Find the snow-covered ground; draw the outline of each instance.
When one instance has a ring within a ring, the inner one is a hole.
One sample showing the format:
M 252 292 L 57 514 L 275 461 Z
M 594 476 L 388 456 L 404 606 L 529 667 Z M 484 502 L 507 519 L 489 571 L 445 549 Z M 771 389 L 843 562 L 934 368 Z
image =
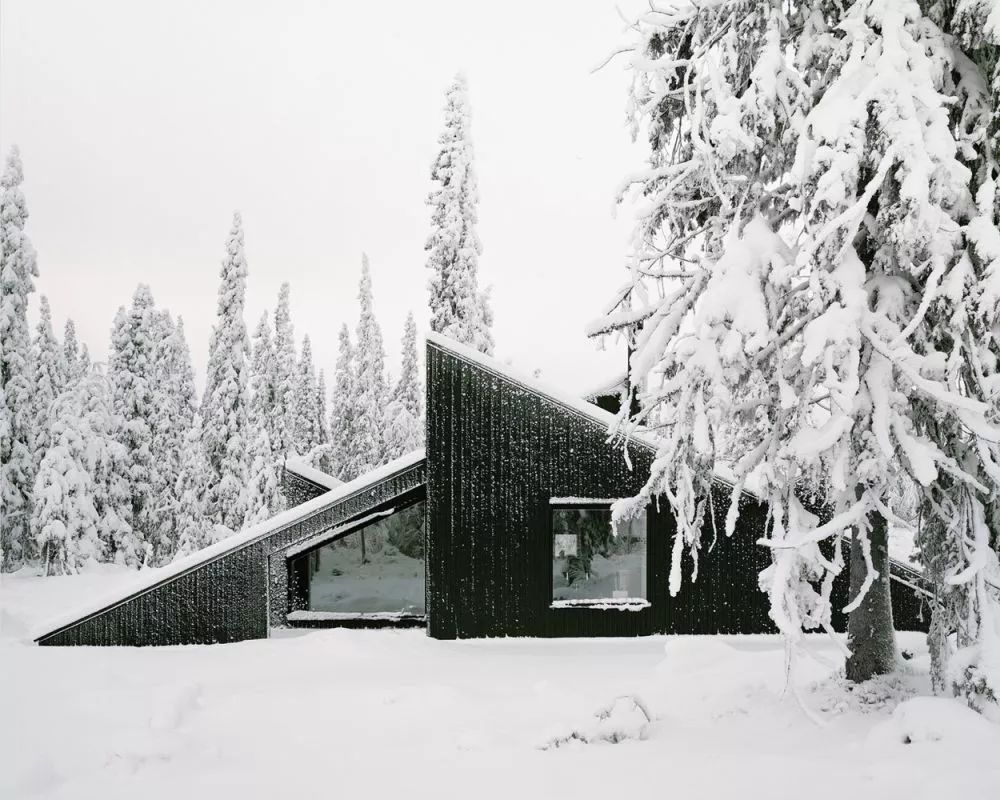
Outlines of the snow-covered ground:
M 43 579 L 20 575 L 0 583 L 0 604 L 6 621 L 0 641 L 0 798 L 110 799 L 287 798 L 631 798 L 649 795 L 682 798 L 879 798 L 997 798 L 1000 785 L 1000 730 L 953 701 L 927 697 L 926 657 L 921 635 L 902 635 L 901 645 L 917 654 L 900 678 L 853 693 L 835 676 L 840 657 L 828 641 L 815 637 L 798 683 L 816 722 L 785 693 L 781 642 L 771 637 L 657 637 L 644 639 L 433 641 L 419 631 L 313 631 L 234 645 L 153 649 L 39 648 L 23 643 L 20 632 L 107 584 L 127 577 L 112 569 L 76 577 Z

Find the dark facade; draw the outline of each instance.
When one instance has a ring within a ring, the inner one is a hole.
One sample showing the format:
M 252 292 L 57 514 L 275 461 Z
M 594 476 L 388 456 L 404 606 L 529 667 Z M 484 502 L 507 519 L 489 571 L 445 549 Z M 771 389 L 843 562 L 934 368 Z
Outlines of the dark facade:
M 282 513 L 261 527 L 261 535 L 236 534 L 240 542 L 211 557 L 198 553 L 188 559 L 190 567 L 145 586 L 114 603 L 96 609 L 37 638 L 39 645 L 123 645 L 127 646 L 220 643 L 267 637 L 270 626 L 283 624 L 288 611 L 287 570 L 283 552 L 296 544 L 360 517 L 425 483 L 423 457 L 343 485 L 311 502 Z

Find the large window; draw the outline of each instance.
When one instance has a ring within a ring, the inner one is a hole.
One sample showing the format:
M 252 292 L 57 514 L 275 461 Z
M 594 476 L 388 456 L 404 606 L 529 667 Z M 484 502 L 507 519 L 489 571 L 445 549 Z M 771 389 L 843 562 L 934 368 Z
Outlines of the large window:
M 647 595 L 647 518 L 645 513 L 613 528 L 610 507 L 575 507 L 552 507 L 551 512 L 553 547 L 552 601 L 555 607 L 593 604 L 646 605 Z
M 309 610 L 350 614 L 391 613 L 425 614 L 424 519 L 424 502 L 421 501 L 320 548 L 312 553 L 309 569 Z

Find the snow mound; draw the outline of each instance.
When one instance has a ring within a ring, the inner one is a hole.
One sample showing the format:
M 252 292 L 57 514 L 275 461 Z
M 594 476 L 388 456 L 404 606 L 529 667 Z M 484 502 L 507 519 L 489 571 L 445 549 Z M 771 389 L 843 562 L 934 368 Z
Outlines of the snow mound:
M 646 738 L 652 717 L 644 702 L 635 695 L 619 696 L 609 705 L 598 710 L 590 721 L 562 735 L 553 737 L 543 744 L 540 749 L 556 749 L 570 745 L 602 743 L 616 744 L 631 740 L 641 740 Z
M 739 653 L 736 649 L 714 637 L 678 637 L 668 641 L 664 648 L 666 657 L 656 666 L 656 672 L 659 677 L 677 676 L 697 674 L 715 668 L 720 668 L 732 663 Z
M 870 746 L 888 746 L 946 742 L 956 749 L 997 752 L 1000 748 L 1000 728 L 955 699 L 939 697 L 915 697 L 898 704 L 890 719 L 876 725 L 868 735 L 867 741 Z

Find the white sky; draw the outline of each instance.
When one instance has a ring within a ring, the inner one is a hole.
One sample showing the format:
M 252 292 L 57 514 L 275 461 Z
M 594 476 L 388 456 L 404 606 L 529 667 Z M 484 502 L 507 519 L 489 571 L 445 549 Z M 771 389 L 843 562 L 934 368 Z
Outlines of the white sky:
M 348 2 L 189 2 L 0 0 L 0 149 L 19 143 L 25 166 L 30 235 L 39 254 L 38 292 L 48 294 L 59 333 L 69 315 L 96 357 L 105 357 L 114 313 L 140 281 L 150 283 L 157 303 L 184 317 L 196 369 L 203 372 L 224 243 L 234 208 L 243 212 L 249 268 L 247 324 L 251 334 L 263 309 L 273 310 L 280 282 L 290 280 L 296 335 L 310 333 L 317 363 L 331 379 L 340 324 L 355 325 L 361 251 L 368 251 L 390 367 L 395 370 L 405 313 L 412 308 L 422 329 L 428 320 L 424 242 L 428 232 L 429 169 L 442 123 L 443 92 L 457 69 L 469 77 L 480 191 L 481 281 L 493 285 L 497 355 L 525 369 L 540 367 L 546 380 L 580 392 L 622 368 L 621 352 L 600 352 L 581 332 L 626 278 L 622 267 L 631 225 L 627 208 L 613 218 L 614 190 L 624 175 L 642 165 L 643 146 L 631 144 L 624 117 L 626 76 L 619 63 L 591 75 L 591 68 L 622 40 L 624 27 L 612 0 L 485 3 L 463 0 Z

